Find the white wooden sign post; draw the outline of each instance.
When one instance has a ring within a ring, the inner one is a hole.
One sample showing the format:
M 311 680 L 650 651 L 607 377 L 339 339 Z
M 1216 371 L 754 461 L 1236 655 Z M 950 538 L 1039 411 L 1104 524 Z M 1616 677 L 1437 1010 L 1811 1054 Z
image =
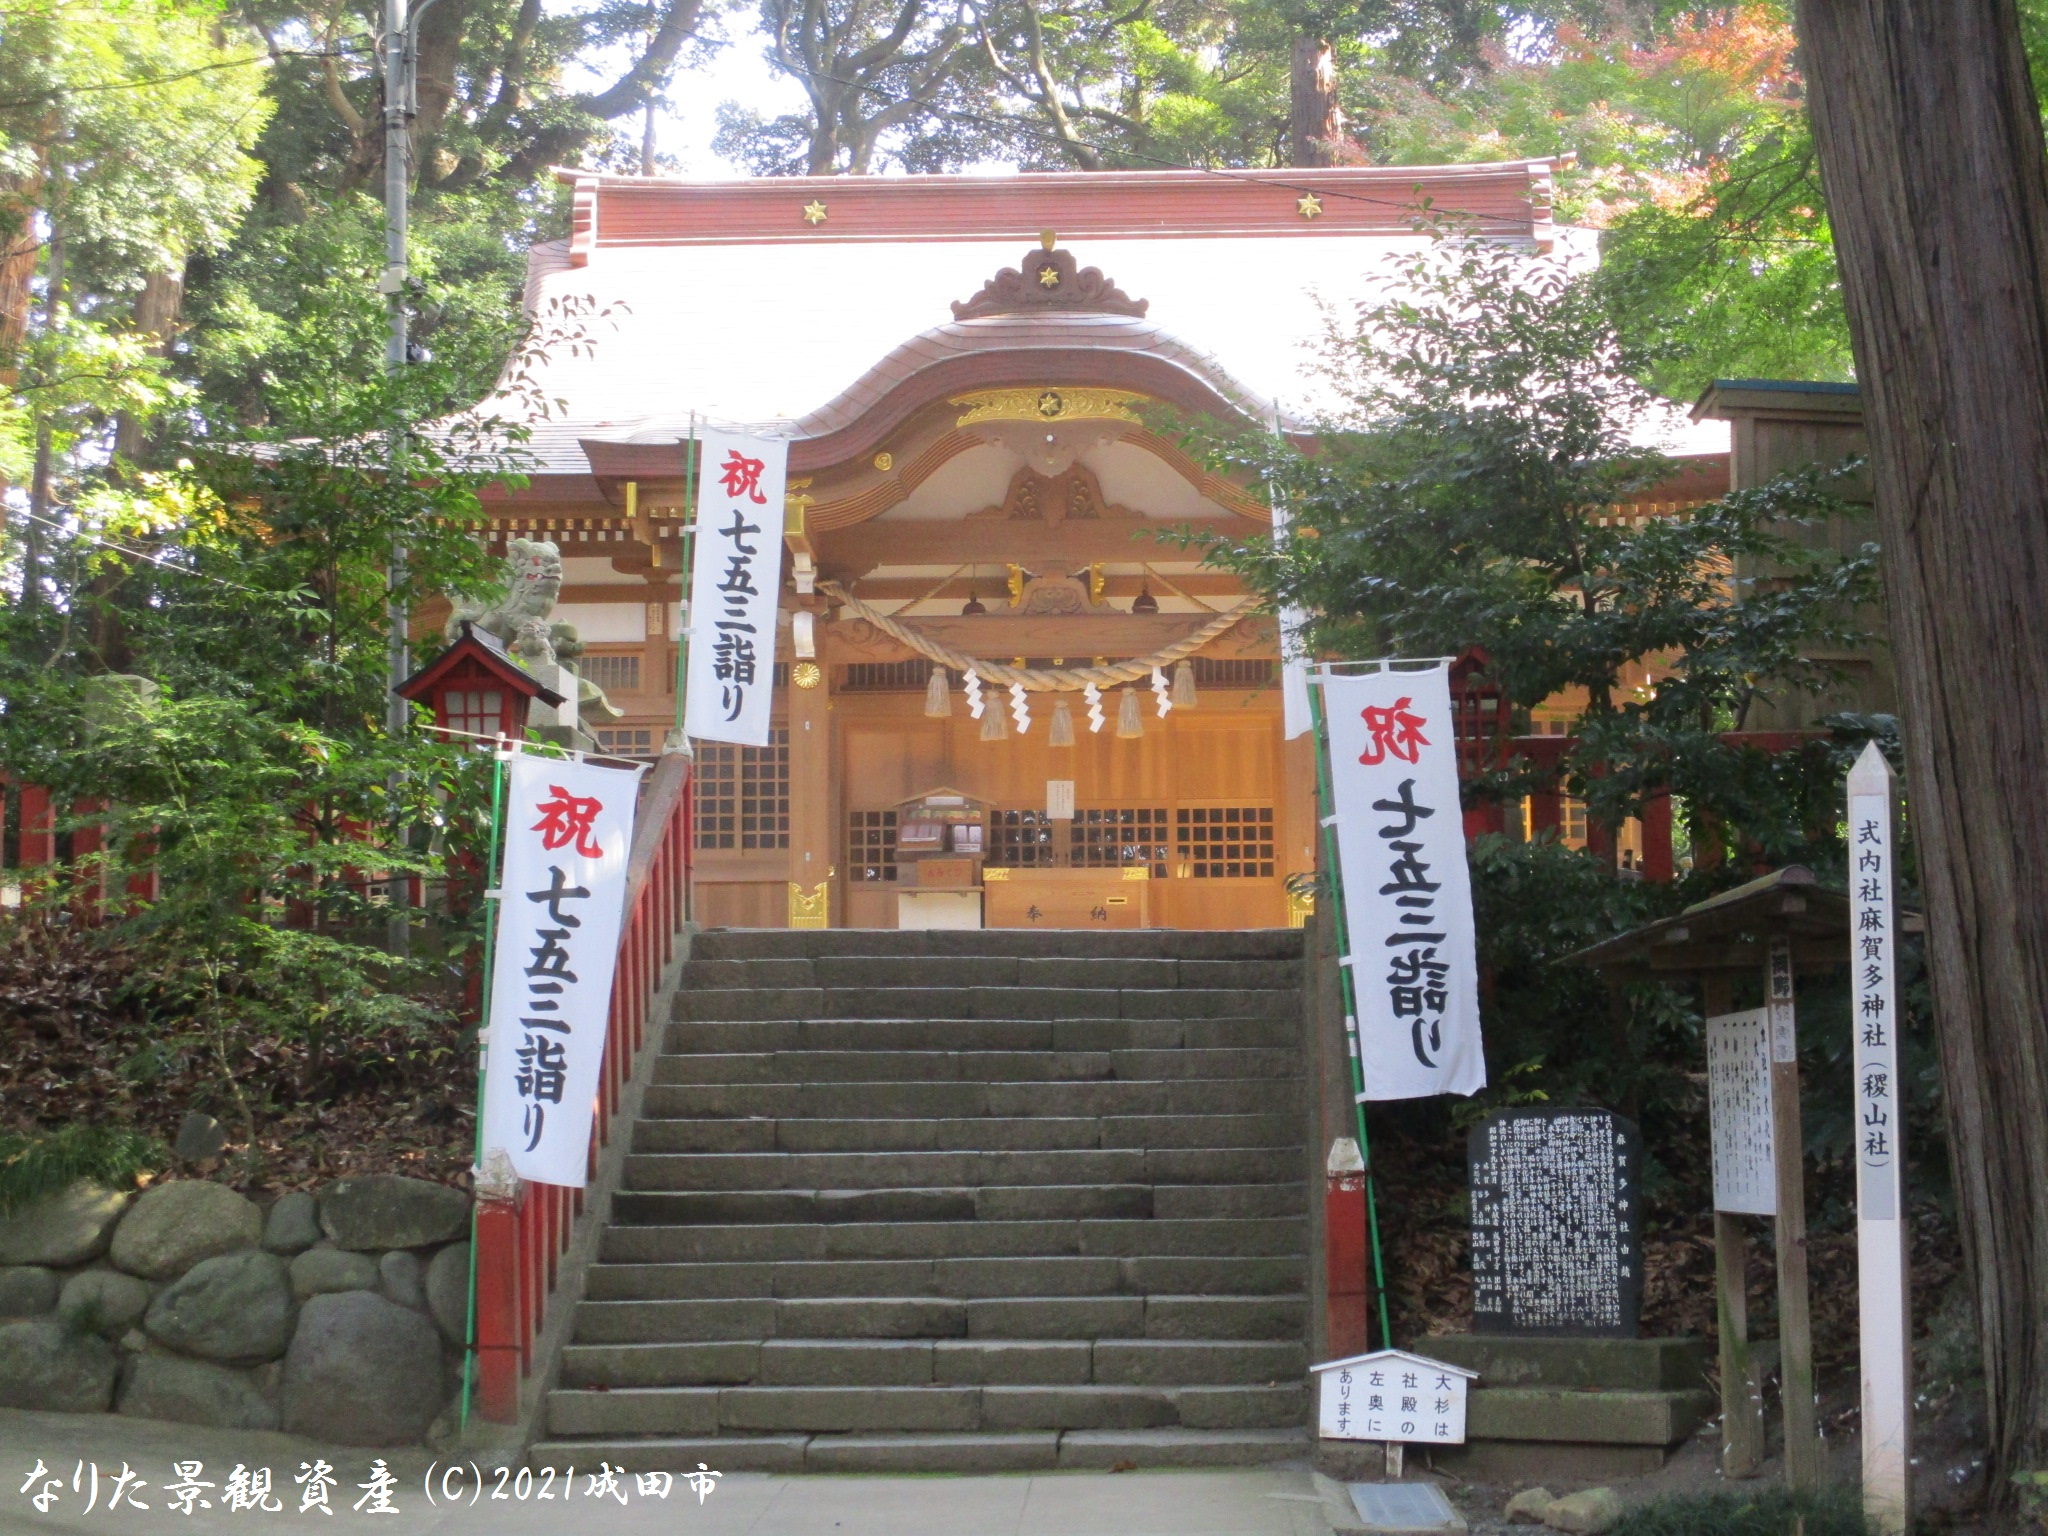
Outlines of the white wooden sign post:
M 1881 751 L 1871 742 L 1854 765 L 1847 784 L 1858 1202 L 1860 1351 L 1862 1382 L 1862 1470 L 1865 1510 L 1878 1530 L 1894 1536 L 1907 1530 L 1910 1505 L 1910 1303 L 1896 972 L 1897 933 L 1894 777 Z
M 1459 1445 L 1465 1442 L 1467 1394 L 1476 1372 L 1404 1351 L 1388 1349 L 1332 1361 L 1311 1368 L 1318 1385 L 1318 1433 L 1320 1438 L 1374 1441 L 1386 1445 L 1388 1475 L 1400 1476 L 1400 1450 L 1407 1444 Z

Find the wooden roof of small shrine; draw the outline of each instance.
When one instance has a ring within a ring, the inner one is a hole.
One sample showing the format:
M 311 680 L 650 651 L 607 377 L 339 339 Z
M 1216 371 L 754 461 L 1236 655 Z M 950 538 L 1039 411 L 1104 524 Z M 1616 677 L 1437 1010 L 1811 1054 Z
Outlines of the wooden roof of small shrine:
M 1569 959 L 1625 979 L 1680 979 L 1712 970 L 1761 971 L 1770 935 L 1790 934 L 1795 968 L 1811 973 L 1847 964 L 1851 916 L 1848 895 L 1820 885 L 1813 872 L 1802 866 L 1789 866 L 1687 907 L 1681 912 L 1577 952 Z M 1918 913 L 1902 913 L 1902 927 L 1917 932 Z

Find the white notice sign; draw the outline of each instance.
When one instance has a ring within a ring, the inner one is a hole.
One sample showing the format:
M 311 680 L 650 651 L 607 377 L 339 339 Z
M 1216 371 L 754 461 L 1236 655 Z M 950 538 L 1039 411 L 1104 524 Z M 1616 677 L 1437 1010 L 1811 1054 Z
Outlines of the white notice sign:
M 1318 1383 L 1318 1431 L 1320 1438 L 1451 1445 L 1464 1443 L 1468 1386 L 1477 1373 L 1403 1351 L 1385 1350 L 1312 1367 Z
M 489 999 L 482 1144 L 485 1155 L 503 1148 L 520 1178 L 580 1188 L 587 1182 L 589 1142 L 606 1038 L 640 771 L 523 755 L 511 759 L 503 825 L 504 853 Z
M 1897 985 L 1897 882 L 1893 775 L 1880 749 L 1869 743 L 1848 777 L 1848 811 L 1856 1158 L 1858 1173 L 1858 1235 L 1864 1508 L 1878 1531 L 1894 1536 L 1909 1526 L 1911 1447 L 1911 1341 L 1908 1225 L 1904 1189 L 1903 1099 L 1899 1068 L 1899 1015 Z
M 787 442 L 708 431 L 701 435 L 689 627 L 690 649 L 686 680 L 686 732 L 693 738 L 759 746 L 768 746 L 784 534 Z
M 1328 723 L 1331 785 L 1366 1100 L 1408 1099 L 1443 1094 L 1472 1095 L 1487 1082 L 1480 1027 L 1475 941 L 1447 666 L 1351 675 L 1320 672 Z
M 1707 1065 L 1715 1211 L 1771 1216 L 1777 1212 L 1769 1010 L 1756 1009 L 1706 1019 Z

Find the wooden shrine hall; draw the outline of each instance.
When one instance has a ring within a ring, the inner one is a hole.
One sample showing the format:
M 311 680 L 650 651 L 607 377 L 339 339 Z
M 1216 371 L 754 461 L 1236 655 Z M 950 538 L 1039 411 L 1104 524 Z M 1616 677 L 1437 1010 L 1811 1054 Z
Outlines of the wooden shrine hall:
M 587 649 L 581 667 L 623 714 L 587 722 L 607 751 L 651 756 L 673 723 L 689 443 L 701 423 L 790 438 L 789 509 L 771 747 L 697 743 L 696 903 L 709 926 L 1263 927 L 1299 921 L 1287 879 L 1314 869 L 1313 765 L 1307 737 L 1283 741 L 1276 634 L 1234 578 L 1208 569 L 1170 531 L 1257 537 L 1271 525 L 1266 506 L 1182 451 L 1173 424 L 1203 418 L 1267 432 L 1314 414 L 1307 378 L 1326 319 L 1384 295 L 1388 257 L 1417 248 L 1421 204 L 1465 216 L 1483 236 L 1546 252 L 1583 235 L 1551 225 L 1549 161 L 1494 165 L 1237 173 L 1076 173 L 1001 177 L 787 178 L 708 184 L 571 172 L 573 235 L 531 253 L 528 304 L 541 330 L 559 335 L 528 388 L 563 405 L 532 423 L 530 482 L 487 502 L 495 536 L 553 540 L 564 558 L 558 617 L 575 625 Z M 1101 691 L 1099 730 L 1079 694 L 1032 693 L 1022 719 L 1001 687 L 985 687 L 977 720 L 959 670 L 936 665 L 934 650 L 1006 666 L 1059 670 L 1170 656 L 1158 672 Z

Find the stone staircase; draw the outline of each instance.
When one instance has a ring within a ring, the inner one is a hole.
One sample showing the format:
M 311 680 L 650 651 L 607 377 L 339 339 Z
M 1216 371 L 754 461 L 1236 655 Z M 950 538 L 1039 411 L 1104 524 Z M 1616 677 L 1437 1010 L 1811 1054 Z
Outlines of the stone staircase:
M 712 930 L 698 937 L 547 1414 L 536 1464 L 819 1471 L 1017 1470 L 1242 1464 L 1306 1455 L 1304 1063 L 1298 932 L 961 932 Z

